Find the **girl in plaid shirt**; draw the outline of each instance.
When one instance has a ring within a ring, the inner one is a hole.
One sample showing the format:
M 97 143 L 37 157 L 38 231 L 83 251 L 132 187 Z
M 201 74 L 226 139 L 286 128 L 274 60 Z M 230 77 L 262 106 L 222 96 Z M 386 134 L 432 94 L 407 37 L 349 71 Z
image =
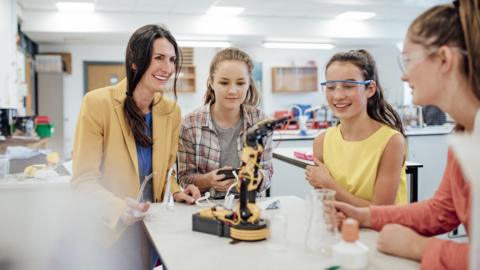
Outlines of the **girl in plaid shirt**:
M 227 48 L 217 53 L 211 62 L 206 94 L 203 106 L 187 115 L 183 118 L 180 133 L 178 156 L 179 166 L 179 178 L 181 185 L 195 184 L 202 192 L 209 191 L 213 197 L 220 197 L 234 181 L 234 179 L 224 180 L 224 174 L 216 175 L 219 169 L 239 168 L 241 164 L 240 156 L 243 146 L 244 135 L 249 128 L 265 118 L 263 112 L 258 108 L 259 96 L 252 76 L 253 64 L 248 54 L 236 48 Z M 264 142 L 265 149 L 261 157 L 260 170 L 264 177 L 258 191 L 260 192 L 270 187 L 271 176 L 273 171 L 272 164 L 272 151 L 271 146 L 272 136 L 267 136 Z

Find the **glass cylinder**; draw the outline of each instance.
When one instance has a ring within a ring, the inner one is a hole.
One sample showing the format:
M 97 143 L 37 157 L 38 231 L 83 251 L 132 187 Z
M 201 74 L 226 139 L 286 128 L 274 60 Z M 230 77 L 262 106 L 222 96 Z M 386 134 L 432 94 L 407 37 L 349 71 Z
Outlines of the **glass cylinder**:
M 281 251 L 287 249 L 287 217 L 283 215 L 279 214 L 275 214 L 270 220 L 269 224 L 269 228 L 268 247 L 273 250 Z
M 5 179 L 6 179 L 9 173 L 10 167 L 10 159 L 8 155 L 0 155 L 0 180 Z
M 331 251 L 331 246 L 339 241 L 336 217 L 334 208 L 324 204 L 325 201 L 331 201 L 335 200 L 335 191 L 328 189 L 314 189 L 307 199 L 306 215 L 307 217 L 307 228 L 305 242 L 306 249 L 312 252 L 317 252 L 325 255 L 329 255 Z

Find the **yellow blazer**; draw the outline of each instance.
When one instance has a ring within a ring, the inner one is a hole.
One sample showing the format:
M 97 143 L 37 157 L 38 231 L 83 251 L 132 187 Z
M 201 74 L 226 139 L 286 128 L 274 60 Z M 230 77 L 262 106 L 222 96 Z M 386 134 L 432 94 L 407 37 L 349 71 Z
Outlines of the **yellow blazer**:
M 118 238 L 125 228 L 118 227 L 118 221 L 126 206 L 125 198 L 129 197 L 136 198 L 140 188 L 137 153 L 133 134 L 127 124 L 123 109 L 126 96 L 126 81 L 124 78 L 119 84 L 95 90 L 86 94 L 83 100 L 76 128 L 73 155 L 73 172 L 72 183 L 77 189 L 85 191 L 100 203 L 99 208 L 105 221 L 113 234 L 106 242 L 112 243 Z M 166 177 L 169 169 L 175 162 L 178 143 L 181 116 L 180 109 L 176 103 L 156 93 L 152 108 L 152 136 L 153 140 L 152 157 L 152 170 L 156 173 L 153 178 L 154 202 L 161 202 L 165 191 Z M 179 185 L 172 177 L 171 186 L 172 193 L 179 192 Z

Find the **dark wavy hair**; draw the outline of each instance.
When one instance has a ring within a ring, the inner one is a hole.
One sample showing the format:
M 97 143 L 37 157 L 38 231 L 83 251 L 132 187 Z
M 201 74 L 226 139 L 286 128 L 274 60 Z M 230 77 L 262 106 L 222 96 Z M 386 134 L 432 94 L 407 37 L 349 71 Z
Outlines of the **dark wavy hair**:
M 367 100 L 367 113 L 371 118 L 396 130 L 405 136 L 401 120 L 398 114 L 388 102 L 384 99 L 383 90 L 380 84 L 376 64 L 372 56 L 365 50 L 359 49 L 361 50 L 351 50 L 349 51 L 336 53 L 328 62 L 325 70 L 327 70 L 330 65 L 335 62 L 347 62 L 354 65 L 360 69 L 365 80 L 371 80 L 376 82 L 376 90 L 374 95 Z
M 163 38 L 167 39 L 172 45 L 175 51 L 175 72 L 173 84 L 173 90 L 176 101 L 177 97 L 176 89 L 178 76 L 181 69 L 181 52 L 175 39 L 171 33 L 164 27 L 157 25 L 145 25 L 134 32 L 129 40 L 126 51 L 126 58 L 125 62 L 127 83 L 127 95 L 124 106 L 125 117 L 133 133 L 135 140 L 143 146 L 148 146 L 152 144 L 152 139 L 144 133 L 147 126 L 144 120 L 144 116 L 140 109 L 136 104 L 133 98 L 133 92 L 144 74 L 150 65 L 152 56 L 153 44 L 156 39 Z

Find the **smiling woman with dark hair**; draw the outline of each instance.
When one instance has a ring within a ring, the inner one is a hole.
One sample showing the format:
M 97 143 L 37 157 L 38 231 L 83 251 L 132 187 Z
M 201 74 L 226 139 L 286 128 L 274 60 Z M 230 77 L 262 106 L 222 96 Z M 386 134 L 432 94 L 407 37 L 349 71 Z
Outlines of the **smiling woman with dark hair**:
M 91 193 L 100 202 L 99 206 L 110 232 L 107 241 L 117 247 L 112 249 L 118 259 L 125 260 L 124 269 L 151 269 L 156 260 L 154 249 L 150 247 L 143 229 L 137 221 L 142 219 L 149 207 L 148 201 L 160 202 L 167 188 L 167 172 L 176 160 L 180 123 L 180 109 L 176 103 L 163 96 L 163 90 L 170 78 L 174 75 L 173 88 L 176 97 L 176 84 L 181 65 L 180 51 L 174 38 L 169 31 L 159 25 L 147 25 L 138 29 L 130 38 L 126 52 L 126 78 L 116 85 L 91 91 L 83 99 L 76 130 L 73 160 L 73 184 L 77 189 Z M 200 195 L 198 189 L 193 185 L 186 186 L 185 191 L 181 192 L 176 181 L 171 179 L 171 191 L 176 201 L 185 201 L 191 204 Z M 128 198 L 137 198 L 142 183 L 153 174 L 153 180 L 146 183 L 141 197 L 147 202 L 133 200 Z

